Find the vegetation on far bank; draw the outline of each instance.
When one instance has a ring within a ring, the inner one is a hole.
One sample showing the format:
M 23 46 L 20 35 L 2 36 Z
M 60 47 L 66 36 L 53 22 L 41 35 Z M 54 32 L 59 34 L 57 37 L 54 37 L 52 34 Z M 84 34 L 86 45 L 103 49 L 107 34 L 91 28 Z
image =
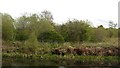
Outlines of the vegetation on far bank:
M 60 24 L 55 24 L 54 20 L 53 22 L 53 17 L 51 13 L 51 12 L 45 10 L 39 14 L 34 14 L 36 13 L 30 14 L 25 14 L 15 19 L 13 19 L 10 15 L 5 13 L 1 13 L 2 17 L 2 33 L 3 49 L 3 53 L 14 53 L 33 54 L 55 54 L 53 53 L 60 55 L 58 54 L 63 54 L 65 55 L 71 53 L 69 54 L 80 55 L 96 55 L 101 56 L 108 55 L 106 56 L 112 55 L 110 56 L 115 56 L 119 55 L 117 53 L 119 49 L 118 46 L 118 38 L 119 40 L 118 34 L 119 28 L 116 28 L 117 24 L 110 21 L 108 22 L 109 28 L 104 28 L 104 26 L 102 25 L 97 26 L 99 27 L 94 27 L 92 26 L 90 21 L 86 20 L 79 20 L 73 19 L 75 20 L 69 20 L 64 24 L 58 25 Z
M 119 64 L 120 57 L 116 56 L 82 56 L 74 55 L 76 56 L 72 55 L 63 55 L 65 56 L 57 55 L 52 55 L 48 54 L 40 55 L 41 54 L 37 55 L 33 55 L 27 54 L 29 55 L 23 54 L 17 53 L 19 54 L 11 53 L 7 53 L 2 57 L 4 57 L 3 60 L 4 60 L 3 62 L 3 66 L 9 66 L 13 64 L 16 64 L 22 66 L 60 66 L 58 65 L 67 66 L 118 66 Z M 13 55 L 15 56 L 10 56 Z M 7 65 L 5 64 L 8 63 Z M 26 56 L 28 57 L 25 57 Z

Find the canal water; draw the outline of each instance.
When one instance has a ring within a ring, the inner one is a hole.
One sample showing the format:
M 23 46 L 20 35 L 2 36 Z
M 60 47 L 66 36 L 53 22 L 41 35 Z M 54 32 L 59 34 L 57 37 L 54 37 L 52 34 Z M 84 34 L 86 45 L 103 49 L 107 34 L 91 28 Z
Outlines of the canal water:
M 20 67 L 25 68 L 29 67 L 40 68 L 83 68 L 90 67 L 94 67 L 98 66 L 96 67 L 103 66 L 109 66 L 107 67 L 112 66 L 118 66 L 119 64 L 119 63 L 115 61 L 115 62 L 100 61 L 96 62 L 97 61 L 82 61 L 74 60 L 76 61 L 72 60 L 65 60 L 67 61 L 63 60 L 65 61 L 59 60 L 60 61 L 50 60 L 44 60 L 32 59 L 28 59 L 20 58 L 22 59 L 18 58 L 11 58 L 7 57 L 9 58 L 3 58 L 2 61 L 2 68 L 12 68 L 10 67 L 15 68 L 20 68 L 18 67 L 22 68 Z

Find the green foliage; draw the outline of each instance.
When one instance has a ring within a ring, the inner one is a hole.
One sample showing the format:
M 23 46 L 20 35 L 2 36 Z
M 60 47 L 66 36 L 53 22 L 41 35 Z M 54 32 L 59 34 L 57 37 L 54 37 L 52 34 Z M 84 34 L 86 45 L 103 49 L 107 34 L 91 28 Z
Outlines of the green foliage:
M 114 28 L 118 25 L 116 24 L 111 21 L 109 21 L 109 28 Z
M 36 37 L 34 32 L 32 33 L 30 34 L 32 35 L 30 35 L 28 40 L 25 41 L 24 46 L 21 47 L 21 51 L 24 53 L 34 53 L 35 54 L 39 47 L 39 42 L 37 41 L 37 37 Z
M 118 29 L 112 28 L 108 28 L 107 31 L 108 34 L 107 35 L 108 38 L 117 37 L 118 37 Z
M 118 38 L 120 39 L 120 27 L 118 30 Z M 120 40 L 119 40 L 119 41 L 120 41 Z
M 53 23 L 53 19 L 51 13 L 48 11 L 43 11 L 42 14 L 38 15 L 39 14 L 24 15 L 20 17 L 14 21 L 14 20 L 10 15 L 6 14 L 2 14 L 2 35 L 3 39 L 2 41 L 4 46 L 2 48 L 3 53 L 3 57 L 8 57 L 15 58 L 13 57 L 22 58 L 28 58 L 39 59 L 39 61 L 38 62 L 42 60 L 50 60 L 56 63 L 57 61 L 61 66 L 61 63 L 68 65 L 75 64 L 75 65 L 80 63 L 85 64 L 87 61 L 87 64 L 90 64 L 92 61 L 92 65 L 97 64 L 95 65 L 101 64 L 101 65 L 108 63 L 109 66 L 110 65 L 115 62 L 116 65 L 118 60 L 118 59 L 116 56 L 118 56 L 117 52 L 120 50 L 120 48 L 118 48 L 118 44 L 119 38 L 117 38 L 118 36 L 118 30 L 119 30 L 120 33 L 120 29 L 119 29 L 114 28 L 117 26 L 113 22 L 109 22 L 109 28 L 105 28 L 101 25 L 96 28 L 90 26 L 90 22 L 88 21 L 80 20 L 74 20 L 66 22 L 66 24 L 58 25 L 54 25 Z M 110 64 L 107 62 L 113 62 Z M 89 55 L 93 55 L 94 56 L 89 56 Z M 115 57 L 111 57 L 111 56 L 115 56 Z M 70 62 L 68 61 L 69 59 L 70 61 Z M 108 56 L 110 57 L 105 57 Z
M 29 35 L 29 34 L 28 30 L 18 30 L 17 29 L 16 33 L 15 37 L 16 35 L 15 39 L 18 41 L 24 41 L 28 39 Z
M 13 40 L 14 38 L 14 29 L 13 24 L 14 20 L 10 15 L 5 13 L 6 14 L 2 14 L 2 38 L 5 40 Z
M 25 29 L 27 27 L 28 23 L 28 17 L 24 15 L 18 18 L 17 19 L 15 25 L 17 28 L 18 29 Z
M 59 30 L 61 34 L 65 39 L 65 41 L 72 42 L 77 42 L 84 41 L 88 40 L 89 36 L 90 26 L 88 23 L 88 21 L 84 21 L 80 20 L 82 21 L 76 20 L 71 20 L 73 21 L 68 21 L 66 24 L 61 26 Z
M 108 36 L 109 38 L 114 37 L 118 37 L 118 30 L 116 29 L 117 23 L 113 23 L 112 21 L 109 21 L 109 27 L 107 31 L 108 31 Z
M 51 12 L 50 12 L 46 10 L 45 10 L 41 12 L 41 14 L 42 12 L 41 17 L 46 19 L 47 20 L 53 20 L 53 16 L 52 16 Z
M 89 42 L 101 42 L 105 41 L 110 38 L 117 38 L 118 36 L 118 29 L 115 28 L 117 24 L 114 24 L 111 20 L 109 23 L 109 28 L 104 28 L 102 25 L 98 26 L 98 28 L 91 27 L 90 22 L 87 20 L 79 20 L 73 19 L 75 20 L 70 20 L 64 24 L 60 25 L 55 25 L 53 21 L 53 17 L 51 13 L 51 12 L 44 10 L 46 11 L 42 11 L 41 14 L 25 14 L 21 16 L 14 21 L 14 20 L 10 15 L 6 14 L 2 14 L 2 26 L 3 30 L 2 35 L 4 36 L 2 36 L 4 40 L 11 40 L 20 41 L 24 41 L 28 40 L 31 33 L 34 33 L 37 39 L 37 40 L 47 42 Z
M 52 25 L 49 20 L 46 19 L 41 17 L 41 15 L 33 14 L 32 14 L 28 16 L 26 15 L 24 15 L 20 17 L 15 21 L 18 23 L 15 23 L 18 31 L 16 31 L 16 40 L 22 40 L 20 41 L 24 40 L 23 41 L 27 39 L 30 33 L 31 32 L 35 32 L 36 37 L 37 36 L 42 33 L 45 32 L 50 31 L 54 31 L 54 27 Z
M 62 36 L 58 33 L 54 31 L 50 31 L 48 32 L 44 32 L 39 35 L 38 39 L 39 41 L 50 42 L 63 42 L 64 40 Z
M 96 42 L 101 42 L 105 40 L 107 35 L 105 28 L 101 27 L 96 28 L 92 29 L 91 37 L 91 41 Z
M 41 33 L 49 31 L 53 31 L 54 29 L 54 28 L 49 21 L 41 18 L 37 15 L 35 14 L 33 14 L 33 15 L 29 17 L 29 21 L 30 23 L 28 28 L 32 31 L 31 32 L 35 31 L 36 36 L 37 36 Z

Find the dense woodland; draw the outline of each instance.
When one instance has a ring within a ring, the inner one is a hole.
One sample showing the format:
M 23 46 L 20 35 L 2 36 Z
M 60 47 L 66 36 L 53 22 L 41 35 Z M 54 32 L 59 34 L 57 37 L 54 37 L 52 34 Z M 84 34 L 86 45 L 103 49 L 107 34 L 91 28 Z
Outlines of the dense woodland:
M 108 24 L 109 28 L 106 28 L 102 25 L 97 26 L 99 27 L 95 27 L 91 25 L 92 23 L 88 20 L 76 20 L 78 19 L 69 20 L 63 24 L 57 24 L 57 23 L 53 21 L 53 17 L 51 13 L 51 12 L 45 10 L 38 14 L 39 13 L 34 13 L 30 14 L 26 13 L 15 19 L 10 15 L 6 13 L 0 13 L 2 16 L 2 46 L 3 66 L 9 65 L 13 65 L 12 63 L 14 62 L 15 64 L 20 62 L 20 65 L 22 61 L 21 60 L 23 57 L 23 62 L 26 62 L 21 65 L 26 65 L 24 64 L 29 63 L 31 65 L 43 65 L 41 66 L 48 65 L 84 65 L 110 65 L 119 65 L 118 62 L 119 57 L 118 57 L 120 48 L 118 46 L 118 36 L 119 28 L 117 28 L 117 24 L 111 21 L 108 22 Z M 32 64 L 34 63 L 30 60 L 36 61 L 35 64 Z
M 84 42 L 99 42 L 103 41 L 102 42 L 106 41 L 106 39 L 113 38 L 117 38 L 118 36 L 118 29 L 116 29 L 117 24 L 112 22 L 113 21 L 108 22 L 109 28 L 105 28 L 101 25 L 96 28 L 92 26 L 91 27 L 91 22 L 87 20 L 79 20 L 73 19 L 75 20 L 69 20 L 64 24 L 60 25 L 56 24 L 53 22 L 53 18 L 52 14 L 48 11 L 44 11 L 40 13 L 42 14 L 27 14 L 27 13 L 16 19 L 13 19 L 9 14 L 3 13 L 2 16 L 2 29 L 3 40 L 10 41 L 26 41 L 30 38 L 32 38 L 29 36 L 34 35 L 36 37 L 37 41 L 42 42 L 42 41 L 45 42 Z
M 80 50 L 84 49 L 85 48 L 83 45 L 90 46 L 94 46 L 92 45 L 98 46 L 100 45 L 104 47 L 109 46 L 114 46 L 113 49 L 118 46 L 118 28 L 116 28 L 117 24 L 111 21 L 108 22 L 109 28 L 104 28 L 102 24 L 97 27 L 92 26 L 90 21 L 86 20 L 76 20 L 78 19 L 69 20 L 63 24 L 57 24 L 53 21 L 53 17 L 51 13 L 51 12 L 45 10 L 38 14 L 35 13 L 31 14 L 26 13 L 19 17 L 15 19 L 10 15 L 6 13 L 1 13 L 2 15 L 2 30 L 3 52 L 8 53 L 12 52 L 29 53 L 33 53 L 42 54 L 44 53 L 45 54 L 49 52 L 54 53 L 61 54 L 65 51 L 61 49 L 63 48 L 64 49 L 68 47 L 71 50 L 67 49 L 68 52 L 72 52 L 71 48 L 72 49 L 73 48 L 76 53 L 82 55 L 78 52 L 82 52 Z M 116 53 L 119 51 L 114 51 L 112 52 Z M 104 48 L 103 51 L 108 50 Z M 74 48 L 75 47 L 80 49 L 78 49 L 78 50 Z M 81 47 L 82 46 L 83 46 L 83 48 L 78 48 Z M 94 49 L 90 50 L 93 51 L 94 51 Z M 62 52 L 62 53 L 60 52 L 61 50 Z M 108 52 L 110 51 L 105 51 Z M 44 51 L 45 50 L 45 53 Z

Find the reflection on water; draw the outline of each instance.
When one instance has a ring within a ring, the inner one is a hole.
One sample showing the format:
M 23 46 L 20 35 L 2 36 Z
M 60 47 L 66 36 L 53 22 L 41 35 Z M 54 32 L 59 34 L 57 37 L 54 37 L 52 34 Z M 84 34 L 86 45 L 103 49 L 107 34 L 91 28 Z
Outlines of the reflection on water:
M 59 68 L 65 68 L 65 66 L 59 66 Z
M 119 68 L 119 66 L 4 66 L 1 68 L 62 68 L 60 67 L 67 68 Z
M 93 67 L 96 66 L 95 68 L 99 68 L 98 66 L 113 66 L 118 66 L 119 65 L 118 62 L 114 61 L 116 62 L 112 61 L 114 62 L 102 61 L 97 61 L 99 62 L 93 61 L 82 61 L 78 60 L 80 61 L 76 60 L 75 61 L 71 60 L 64 61 L 60 60 L 58 61 L 52 60 L 39 60 L 35 59 L 37 60 L 31 59 L 24 59 L 10 58 L 3 58 L 2 65 L 3 67 L 1 68 L 26 68 L 30 67 L 34 68 L 32 67 L 37 68 L 90 68 L 91 67 L 92 68 L 93 65 Z

